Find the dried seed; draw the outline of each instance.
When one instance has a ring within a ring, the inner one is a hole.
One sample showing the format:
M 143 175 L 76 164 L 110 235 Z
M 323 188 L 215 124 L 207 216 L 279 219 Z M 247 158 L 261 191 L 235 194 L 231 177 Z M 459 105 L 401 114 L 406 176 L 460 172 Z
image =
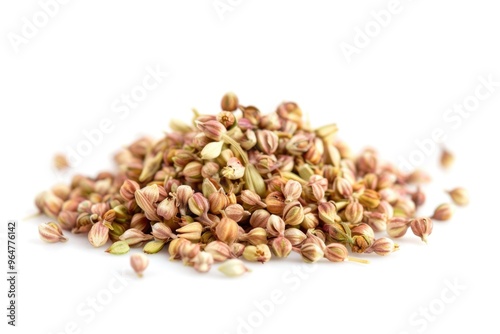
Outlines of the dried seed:
M 238 224 L 232 219 L 227 217 L 223 217 L 220 222 L 216 225 L 215 230 L 216 235 L 219 240 L 229 245 L 236 241 L 238 237 Z
M 154 254 L 157 253 L 162 250 L 165 244 L 165 242 L 160 240 L 155 240 L 148 242 L 143 249 L 144 253 L 150 254 Z
M 130 263 L 132 267 L 139 277 L 142 277 L 144 272 L 148 265 L 149 264 L 149 260 L 146 255 L 145 255 L 141 253 L 139 253 L 131 255 L 130 259 Z
M 324 257 L 324 253 L 322 249 L 317 244 L 313 243 L 304 243 L 300 249 L 300 251 L 302 258 L 305 262 L 311 263 L 319 261 L 320 259 Z
M 108 241 L 109 237 L 109 228 L 104 225 L 103 222 L 99 222 L 95 224 L 94 224 L 90 230 L 88 235 L 88 239 L 91 245 L 95 247 L 100 247 L 102 246 Z
M 284 258 L 288 256 L 291 253 L 292 249 L 292 245 L 290 241 L 286 238 L 282 236 L 275 238 L 271 241 L 271 248 L 276 257 L 280 258 Z
M 441 152 L 440 161 L 440 165 L 445 169 L 449 169 L 453 164 L 455 159 L 453 154 L 449 151 L 447 149 L 443 148 Z
M 201 152 L 201 159 L 205 160 L 209 160 L 217 158 L 221 153 L 224 142 L 222 141 L 215 141 L 217 142 L 212 142 L 206 145 Z
M 226 260 L 223 264 L 221 264 L 218 269 L 221 272 L 225 275 L 231 277 L 235 277 L 240 276 L 247 272 L 251 271 L 245 266 L 241 260 L 236 259 Z
M 448 203 L 443 203 L 436 208 L 432 217 L 431 218 L 435 220 L 444 221 L 450 220 L 453 215 L 454 211 L 453 207 Z
M 465 206 L 469 204 L 469 194 L 467 190 L 463 188 L 456 188 L 448 192 L 450 196 L 455 204 L 461 206 Z
M 111 254 L 118 255 L 120 255 L 125 254 L 129 252 L 130 248 L 129 244 L 125 241 L 116 241 L 105 251 Z
M 410 226 L 414 234 L 422 239 L 422 241 L 426 242 L 427 244 L 427 238 L 432 232 L 433 227 L 433 223 L 431 219 L 429 218 L 418 218 L 416 219 L 412 219 L 410 222 Z
M 392 241 L 391 239 L 384 237 L 383 238 L 377 239 L 373 244 L 367 251 L 368 252 L 372 252 L 372 251 L 379 255 L 384 256 L 385 256 L 399 249 L 399 246 Z
M 229 92 L 224 95 L 221 100 L 221 106 L 222 110 L 231 111 L 235 111 L 238 107 L 238 97 L 233 93 Z
M 51 243 L 60 242 L 64 242 L 68 239 L 64 237 L 61 229 L 57 223 L 51 222 L 48 223 L 43 223 L 38 226 L 39 234 L 41 239 L 44 241 Z
M 269 261 L 271 258 L 271 252 L 267 244 L 261 244 L 254 246 L 255 245 L 250 245 L 246 246 L 243 252 L 243 257 L 247 260 L 253 262 L 259 262 L 263 263 Z
M 203 273 L 208 272 L 211 268 L 212 264 L 214 263 L 214 259 L 212 255 L 212 254 L 209 253 L 204 251 L 200 251 L 192 260 L 195 271 L 196 270 Z
M 328 245 L 327 245 L 324 250 L 324 257 L 328 259 L 329 261 L 334 262 L 342 262 L 346 260 L 348 256 L 348 252 L 347 248 L 343 245 L 339 243 L 332 243 Z

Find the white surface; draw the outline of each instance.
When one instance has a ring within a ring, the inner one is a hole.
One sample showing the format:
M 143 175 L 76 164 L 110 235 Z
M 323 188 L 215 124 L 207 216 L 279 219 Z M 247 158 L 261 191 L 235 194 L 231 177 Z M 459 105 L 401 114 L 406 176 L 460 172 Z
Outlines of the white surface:
M 497 4 L 491 1 L 401 1 L 402 11 L 348 63 L 340 50 L 341 42 L 353 43 L 356 27 L 363 28 L 371 20 L 370 11 L 387 8 L 389 1 L 230 1 L 237 5 L 220 19 L 211 1 L 120 1 L 70 1 L 16 54 L 6 34 L 21 31 L 23 17 L 30 17 L 41 9 L 36 1 L 3 1 L 0 6 L 2 40 L 0 61 L 2 174 L 0 222 L 5 235 L 7 219 L 19 219 L 19 271 L 18 328 L 10 328 L 2 311 L 1 333 L 63 333 L 74 321 L 81 333 L 183 332 L 196 333 L 294 333 L 303 332 L 395 333 L 493 332 L 497 325 L 499 292 L 498 255 L 498 170 L 497 157 L 500 87 L 454 130 L 442 117 L 446 110 L 475 92 L 481 76 L 500 81 L 498 32 L 500 28 Z M 446 145 L 457 154 L 456 166 L 447 174 L 437 168 L 437 154 L 429 156 L 424 167 L 433 173 L 434 181 L 427 189 L 429 204 L 421 212 L 428 215 L 436 204 L 448 200 L 442 189 L 460 185 L 470 189 L 472 204 L 458 211 L 451 222 L 437 224 L 427 247 L 410 235 L 400 242 L 401 250 L 387 258 L 374 258 L 370 265 L 322 263 L 304 268 L 313 270 L 305 279 L 290 271 L 302 263 L 296 258 L 251 266 L 252 273 L 236 280 L 224 279 L 216 269 L 204 276 L 169 260 L 164 252 L 150 257 L 151 263 L 142 281 L 129 276 L 128 256 L 116 257 L 91 248 L 84 236 L 71 236 L 67 244 L 47 245 L 38 239 L 37 224 L 47 219 L 22 220 L 34 210 L 32 197 L 57 181 L 68 179 L 51 170 L 52 155 L 84 140 L 83 132 L 97 127 L 103 118 L 110 118 L 114 127 L 73 172 L 92 173 L 111 166 L 110 156 L 119 147 L 146 133 L 159 138 L 173 116 L 189 120 L 191 106 L 203 112 L 216 112 L 221 95 L 228 90 L 235 91 L 243 104 L 253 104 L 268 112 L 283 100 L 296 100 L 315 125 L 337 121 L 341 136 L 357 150 L 368 144 L 377 148 L 383 157 L 393 161 L 416 150 L 415 140 L 428 139 L 434 128 L 443 128 L 449 136 Z M 147 66 L 170 71 L 167 79 L 123 119 L 111 109 L 114 101 L 143 81 Z M 409 320 L 420 308 L 437 307 L 447 281 L 457 281 L 466 288 L 423 328 L 422 316 Z M 91 319 L 86 300 L 100 295 L 123 269 L 127 284 L 124 289 L 112 295 L 110 302 Z M 269 299 L 281 290 L 283 302 L 255 328 L 240 329 L 240 319 L 259 321 L 255 304 Z M 3 240 L 0 254 L 1 268 L 6 268 L 6 246 Z M 6 280 L 1 279 L 2 310 L 6 304 Z

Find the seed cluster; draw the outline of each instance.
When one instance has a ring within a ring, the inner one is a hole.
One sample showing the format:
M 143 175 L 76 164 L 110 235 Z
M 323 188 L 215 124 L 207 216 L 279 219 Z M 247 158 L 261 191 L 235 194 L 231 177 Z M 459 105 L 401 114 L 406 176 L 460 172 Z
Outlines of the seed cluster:
M 433 220 L 449 220 L 455 209 L 448 203 L 438 206 L 432 217 L 417 217 L 417 210 L 426 200 L 420 185 L 429 181 L 428 175 L 421 171 L 404 173 L 391 164 L 382 161 L 374 149 L 366 149 L 355 157 L 346 144 L 337 138 L 337 125 L 331 124 L 313 130 L 302 119 L 302 111 L 295 102 L 281 103 L 274 112 L 263 114 L 256 107 L 240 105 L 236 95 L 229 93 L 222 98 L 221 111 L 216 115 L 199 114 L 196 110 L 192 125 L 171 121 L 172 132 L 157 141 L 142 137 L 115 155 L 117 172 L 102 172 L 92 178 L 79 175 L 74 176 L 70 185 L 58 185 L 36 197 L 35 202 L 40 212 L 58 221 L 39 225 L 41 239 L 50 242 L 65 241 L 62 230 L 86 234 L 91 245 L 103 248 L 111 239 L 112 245 L 105 250 L 112 254 L 125 254 L 133 247 L 143 247 L 144 253 L 159 253 L 166 245 L 171 259 L 179 260 L 200 272 L 208 272 L 214 262 L 226 262 L 218 268 L 228 276 L 237 276 L 249 271 L 238 258 L 265 263 L 273 257 L 285 258 L 293 251 L 299 253 L 305 262 L 315 262 L 325 258 L 331 262 L 367 261 L 351 257 L 350 253 L 374 253 L 385 256 L 399 248 L 392 239 L 402 237 L 409 230 L 425 242 L 432 232 Z M 467 205 L 468 192 L 461 187 L 450 191 L 451 199 L 458 205 Z M 141 275 L 148 264 L 147 258 L 136 254 L 131 260 L 132 267 Z M 450 152 L 446 151 L 440 161 L 447 169 L 453 160 Z M 385 232 L 389 237 L 375 237 L 377 232 Z M 64 158 L 58 157 L 58 166 L 63 167 Z

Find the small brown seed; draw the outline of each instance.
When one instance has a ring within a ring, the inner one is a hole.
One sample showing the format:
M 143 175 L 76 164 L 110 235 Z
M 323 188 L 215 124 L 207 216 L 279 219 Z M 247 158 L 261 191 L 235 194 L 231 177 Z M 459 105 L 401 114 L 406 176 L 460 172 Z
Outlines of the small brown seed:
M 455 204 L 461 206 L 465 206 L 469 204 L 469 194 L 467 190 L 463 188 L 456 188 L 448 192 L 450 196 Z
M 221 108 L 222 110 L 231 111 L 235 111 L 238 107 L 238 97 L 233 93 L 229 92 L 224 95 L 221 101 Z

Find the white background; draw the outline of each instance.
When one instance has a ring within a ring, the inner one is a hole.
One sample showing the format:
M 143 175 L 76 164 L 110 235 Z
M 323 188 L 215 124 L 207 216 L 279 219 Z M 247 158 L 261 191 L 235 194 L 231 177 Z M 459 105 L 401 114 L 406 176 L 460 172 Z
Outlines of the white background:
M 348 62 L 340 47 L 342 42 L 352 44 L 357 31 L 374 20 L 369 12 L 387 9 L 389 1 L 231 1 L 235 5 L 220 18 L 211 0 L 197 1 L 70 1 L 16 51 L 7 37 L 22 33 L 23 17 L 31 19 L 41 8 L 36 0 L 3 1 L 0 6 L 0 89 L 2 174 L 0 219 L 2 226 L 1 268 L 6 271 L 6 220 L 19 219 L 18 259 L 20 272 L 18 290 L 18 328 L 6 326 L 6 280 L 1 280 L 2 333 L 66 333 L 104 333 L 154 332 L 225 333 L 319 332 L 326 333 L 394 333 L 495 332 L 497 325 L 499 292 L 498 255 L 498 160 L 500 87 L 454 128 L 443 118 L 447 109 L 473 95 L 482 77 L 500 81 L 499 8 L 494 1 L 400 1 L 400 12 Z M 243 104 L 254 104 L 264 111 L 271 111 L 283 100 L 296 100 L 315 126 L 335 121 L 340 129 L 339 135 L 357 151 L 367 145 L 375 146 L 385 159 L 396 162 L 417 152 L 416 142 L 428 139 L 435 128 L 444 129 L 447 145 L 457 156 L 456 166 L 446 174 L 437 167 L 437 152 L 427 155 L 423 167 L 432 173 L 434 182 L 427 187 L 428 203 L 420 214 L 429 215 L 438 203 L 449 201 L 443 189 L 460 185 L 470 189 L 472 205 L 457 211 L 455 217 L 447 223 L 437 223 L 427 246 L 410 234 L 400 242 L 401 250 L 387 258 L 370 257 L 371 265 L 319 263 L 305 268 L 297 258 L 250 266 L 253 272 L 238 279 L 226 279 L 216 269 L 203 276 L 176 262 L 169 262 L 165 251 L 150 257 L 151 263 L 142 280 L 132 277 L 127 256 L 112 256 L 90 246 L 83 235 L 71 236 L 67 244 L 46 245 L 38 238 L 37 225 L 47 218 L 22 219 L 35 211 L 33 197 L 56 182 L 68 180 L 70 176 L 57 174 L 50 165 L 54 154 L 75 146 L 86 138 L 82 133 L 98 127 L 101 120 L 110 118 L 114 128 L 71 173 L 94 173 L 112 167 L 111 156 L 117 149 L 144 134 L 159 138 L 173 116 L 189 121 L 192 106 L 206 113 L 219 111 L 220 97 L 229 90 L 237 92 Z M 148 66 L 170 72 L 168 78 L 122 120 L 112 109 L 111 104 L 143 81 Z M 127 284 L 93 317 L 77 311 L 80 306 L 88 312 L 87 299 L 101 296 L 120 273 Z M 428 321 L 418 313 L 430 306 L 437 307 L 448 280 L 466 288 Z M 275 290 L 282 293 L 284 303 L 272 305 L 273 311 L 263 316 L 254 304 L 270 299 Z M 310 269 L 308 276 L 299 276 L 292 268 Z M 242 322 L 259 323 L 257 327 L 243 327 Z M 79 330 L 71 331 L 74 322 Z

